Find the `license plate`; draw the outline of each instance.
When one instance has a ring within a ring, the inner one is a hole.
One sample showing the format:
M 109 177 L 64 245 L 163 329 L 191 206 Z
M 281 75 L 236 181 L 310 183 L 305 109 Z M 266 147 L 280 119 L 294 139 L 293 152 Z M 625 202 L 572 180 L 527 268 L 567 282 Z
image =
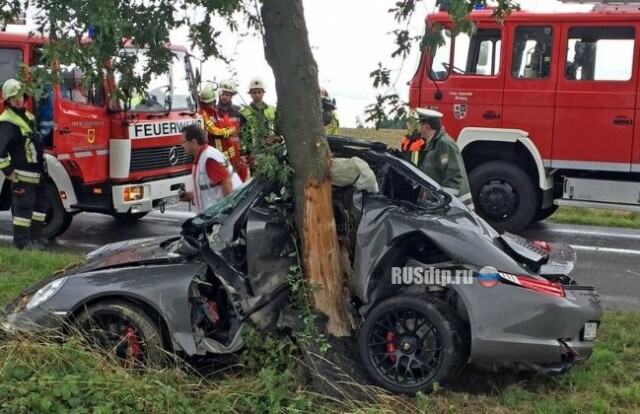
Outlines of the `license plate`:
M 590 341 L 596 339 L 597 323 L 593 322 L 589 322 L 585 324 L 583 332 L 583 340 Z

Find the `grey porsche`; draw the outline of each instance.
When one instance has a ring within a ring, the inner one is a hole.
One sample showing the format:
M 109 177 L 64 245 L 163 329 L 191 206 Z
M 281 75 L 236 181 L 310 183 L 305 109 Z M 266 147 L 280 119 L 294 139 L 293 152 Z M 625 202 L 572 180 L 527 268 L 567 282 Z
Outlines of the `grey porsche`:
M 333 201 L 340 246 L 351 264 L 348 300 L 357 313 L 358 327 L 355 332 L 362 366 L 372 381 L 393 392 L 411 394 L 432 389 L 434 383 L 450 382 L 467 363 L 485 369 L 506 368 L 533 370 L 546 373 L 562 373 L 591 356 L 604 309 L 595 287 L 579 285 L 571 274 L 577 257 L 570 245 L 528 240 L 509 233 L 498 233 L 419 170 L 396 155 L 383 144 L 333 136 L 328 138 L 335 163 Z M 122 358 L 147 363 L 161 363 L 167 354 L 188 356 L 233 354 L 243 348 L 243 334 L 249 325 L 264 331 L 285 328 L 290 320 L 288 273 L 297 262 L 295 237 L 288 224 L 292 203 L 279 197 L 283 186 L 275 181 L 252 179 L 218 204 L 183 223 L 181 233 L 159 238 L 133 240 L 107 245 L 88 254 L 83 262 L 61 271 L 23 292 L 4 309 L 3 328 L 10 332 L 79 329 Z

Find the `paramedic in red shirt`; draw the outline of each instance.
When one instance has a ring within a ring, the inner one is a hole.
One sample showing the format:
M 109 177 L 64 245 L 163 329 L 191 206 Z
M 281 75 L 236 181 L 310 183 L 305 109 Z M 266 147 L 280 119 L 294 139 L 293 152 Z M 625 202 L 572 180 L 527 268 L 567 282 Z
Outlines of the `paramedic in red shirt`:
M 193 124 L 182 128 L 182 146 L 186 152 L 193 157 L 192 175 L 194 182 L 194 192 L 186 192 L 181 195 L 181 201 L 193 201 L 199 214 L 221 200 L 242 184 L 241 180 L 228 159 L 223 153 L 208 145 L 206 132 L 198 126 Z

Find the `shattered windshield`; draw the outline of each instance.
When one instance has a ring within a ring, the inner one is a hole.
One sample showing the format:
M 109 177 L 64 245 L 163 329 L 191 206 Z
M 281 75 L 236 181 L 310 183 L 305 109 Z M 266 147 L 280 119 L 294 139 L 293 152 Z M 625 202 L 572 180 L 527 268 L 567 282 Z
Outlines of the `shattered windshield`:
M 167 73 L 151 75 L 146 88 L 141 91 L 134 89 L 131 94 L 130 111 L 161 112 L 171 110 L 179 110 L 192 112 L 196 110 L 196 102 L 194 82 L 185 52 L 173 50 L 174 57 Z M 142 76 L 144 69 L 149 66 L 149 58 L 147 54 L 147 49 L 126 48 L 126 53 L 130 55 L 137 55 L 137 62 L 133 70 L 135 76 Z M 116 73 L 116 81 L 120 82 L 121 74 Z M 125 108 L 125 102 L 121 100 L 120 104 L 121 108 Z

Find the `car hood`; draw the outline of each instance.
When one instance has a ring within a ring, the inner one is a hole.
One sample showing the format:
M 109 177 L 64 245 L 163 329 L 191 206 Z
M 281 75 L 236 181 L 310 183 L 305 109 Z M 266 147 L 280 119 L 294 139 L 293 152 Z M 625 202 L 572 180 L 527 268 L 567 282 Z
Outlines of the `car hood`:
M 164 247 L 168 242 L 179 239 L 180 235 L 175 235 L 170 237 L 165 236 L 149 238 L 143 238 L 130 240 L 108 244 L 100 248 L 89 253 L 82 264 L 75 269 L 74 273 L 81 273 L 126 265 L 136 265 L 154 263 L 163 263 L 169 261 L 173 261 L 182 257 L 180 254 L 173 253 Z

